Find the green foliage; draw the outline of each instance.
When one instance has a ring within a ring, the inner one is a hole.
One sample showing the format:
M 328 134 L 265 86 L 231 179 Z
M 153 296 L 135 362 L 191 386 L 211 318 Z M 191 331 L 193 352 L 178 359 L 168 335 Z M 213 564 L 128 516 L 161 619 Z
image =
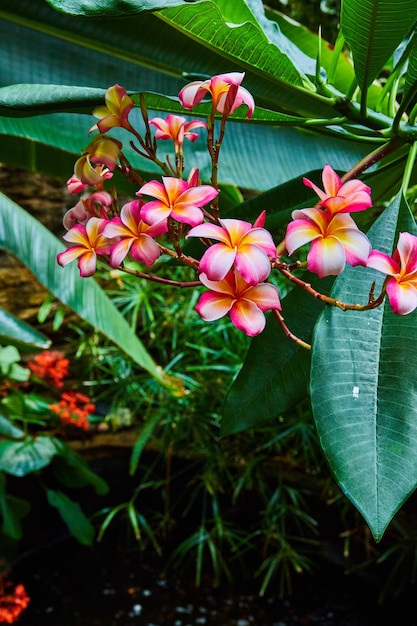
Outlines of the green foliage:
M 396 317 L 387 305 L 365 313 L 355 312 L 347 313 L 335 308 L 326 308 L 316 326 L 313 345 L 311 384 L 311 398 L 320 439 L 330 465 L 341 487 L 362 513 L 369 524 L 376 539 L 380 539 L 387 525 L 400 505 L 415 488 L 417 472 L 413 442 L 415 438 L 416 400 L 414 388 L 409 381 L 414 377 L 415 359 L 411 338 L 417 331 L 415 316 Z M 375 223 L 368 235 L 376 248 L 391 254 L 398 231 L 417 232 L 408 208 L 400 194 Z M 343 301 L 360 301 L 375 279 L 381 285 L 380 275 L 375 271 L 361 272 L 356 268 L 351 268 L 335 283 L 333 296 Z
M 47 497 L 49 504 L 57 509 L 61 517 L 74 537 L 82 544 L 87 546 L 91 546 L 93 542 L 95 533 L 94 528 L 91 523 L 84 514 L 79 504 L 70 499 L 67 495 L 60 491 L 48 489 L 47 493 Z
M 21 350 L 30 350 L 36 348 L 41 349 L 45 349 L 49 347 L 51 343 L 47 337 L 24 322 L 4 310 L 0 309 L 0 342 L 4 344 L 13 345 Z
M 54 295 L 105 334 L 126 351 L 139 365 L 145 369 L 161 383 L 181 393 L 181 388 L 175 378 L 167 376 L 153 360 L 143 345 L 132 331 L 95 281 L 86 281 L 80 278 L 76 268 L 72 266 L 65 268 L 58 267 L 55 256 L 64 249 L 61 243 L 38 221 L 5 196 L 0 193 L 0 247 L 5 248 L 20 258 L 37 277 Z
M 378 207 L 367 213 L 373 222 L 384 204 L 390 205 L 369 231 L 373 244 L 391 254 L 400 228 L 415 234 L 415 224 L 398 192 L 401 186 L 404 196 L 415 183 L 417 88 L 414 4 L 406 0 L 343 0 L 340 34 L 333 52 L 318 38 L 263 7 L 260 0 L 201 0 L 194 2 L 138 2 L 51 0 L 39 7 L 23 0 L 0 13 L 5 35 L 0 39 L 3 56 L 12 49 L 20 69 L 2 80 L 0 131 L 5 138 L 0 147 L 0 158 L 30 161 L 31 167 L 68 173 L 68 153 L 75 156 L 83 145 L 90 122 L 83 114 L 97 103 L 104 87 L 122 82 L 138 103 L 146 99 L 151 110 L 179 111 L 171 96 L 188 80 L 233 71 L 246 71 L 245 84 L 258 104 L 251 125 L 239 113 L 228 127 L 218 180 L 262 195 L 234 205 L 229 214 L 253 220 L 264 207 L 278 242 L 293 209 L 312 205 L 309 193 L 295 192 L 296 179 L 308 171 L 321 169 L 326 162 L 354 179 L 368 169 Z M 283 299 L 286 337 L 269 324 L 266 334 L 252 342 L 242 369 L 226 399 L 223 435 L 259 426 L 267 419 L 278 421 L 303 398 L 311 378 L 311 402 L 323 450 L 342 489 L 363 514 L 377 540 L 417 482 L 414 457 L 417 439 L 413 390 L 415 315 L 396 317 L 386 308 L 342 312 L 341 302 L 373 304 L 371 284 L 376 272 L 350 267 L 336 282 L 330 298 L 326 296 L 329 285 L 311 286 L 299 270 L 303 257 L 298 264 L 279 263 L 279 271 L 296 285 Z M 132 458 L 131 471 L 138 469 L 145 446 L 164 428 L 163 445 L 171 442 L 168 429 L 177 429 L 175 445 L 191 431 L 198 447 L 211 446 L 207 422 L 196 417 L 191 426 L 177 415 L 189 404 L 179 378 L 195 393 L 202 389 L 205 375 L 213 366 L 214 356 L 224 358 L 230 351 L 228 328 L 218 323 L 214 332 L 198 328 L 198 336 L 192 343 L 201 358 L 200 366 L 190 366 L 181 349 L 180 317 L 187 317 L 196 303 L 197 292 L 190 293 L 188 310 L 182 302 L 172 306 L 173 320 L 158 321 L 155 312 L 164 296 L 146 293 L 142 286 L 117 295 L 131 326 L 113 310 L 94 282 L 79 281 L 74 270 L 53 268 L 58 245 L 6 199 L 0 199 L 0 209 L 5 217 L 0 243 L 21 257 L 51 291 L 106 335 L 158 381 L 180 394 L 176 410 L 167 417 L 150 411 L 167 405 L 164 393 L 152 381 L 142 385 L 128 377 L 135 367 L 107 344 L 100 370 L 113 385 L 117 368 L 121 387 L 112 395 L 116 408 L 126 390 L 135 395 L 137 408 L 146 406 L 144 421 Z M 282 487 L 275 495 L 260 489 L 269 530 L 279 527 L 265 542 L 275 546 L 259 569 L 265 589 L 277 569 L 285 573 L 308 565 L 290 544 L 291 533 L 282 536 L 276 501 L 295 504 L 284 507 L 297 530 L 301 499 Z M 218 523 L 213 475 L 207 470 L 196 491 L 209 493 L 213 516 L 204 514 L 198 529 L 183 544 L 184 551 L 196 551 L 196 581 L 201 579 L 202 554 L 209 553 L 215 577 L 229 569 L 221 554 L 223 537 L 232 552 L 236 547 L 234 529 Z M 50 439 L 26 437 L 21 441 L 3 441 L 3 469 L 10 472 L 12 454 L 17 454 L 20 475 L 40 469 L 57 454 Z M 186 164 L 200 169 L 203 179 L 217 184 L 217 162 L 208 158 L 200 140 L 187 147 Z M 126 153 L 134 168 L 146 177 L 155 176 L 157 160 L 140 157 L 128 145 Z M 149 351 L 158 349 L 169 371 L 181 363 L 184 373 L 173 380 L 156 365 Z M 136 537 L 146 525 L 131 503 L 125 508 Z M 66 521 L 75 513 L 66 499 L 52 497 Z M 39 67 L 32 51 L 39 46 L 47 53 L 48 67 Z M 27 411 L 24 402 L 16 396 L 12 410 L 19 415 Z M 313 358 L 300 350 L 313 333 Z M 341 52 L 345 39 L 353 59 L 353 67 Z M 80 351 L 98 347 L 90 337 L 80 347 Z M 144 337 L 151 328 L 146 350 L 134 332 Z M 283 438 L 294 436 L 293 425 L 280 432 Z M 29 45 L 16 36 L 17 29 L 25 30 Z M 314 526 L 308 516 L 302 520 L 303 528 Z M 217 471 L 236 476 L 230 466 Z M 162 263 L 156 267 L 156 273 L 172 266 Z M 207 116 L 204 103 L 195 114 Z M 89 534 L 75 530 L 87 544 Z M 282 439 L 272 439 L 281 452 Z M 33 75 L 41 77 L 29 87 Z

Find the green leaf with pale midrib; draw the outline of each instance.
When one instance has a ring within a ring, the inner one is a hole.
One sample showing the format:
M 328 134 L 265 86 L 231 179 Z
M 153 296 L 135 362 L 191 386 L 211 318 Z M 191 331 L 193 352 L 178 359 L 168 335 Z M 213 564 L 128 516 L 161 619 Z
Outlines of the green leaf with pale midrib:
M 137 363 L 163 384 L 181 391 L 182 385 L 179 380 L 168 376 L 153 360 L 126 321 L 94 280 L 80 278 L 76 263 L 63 268 L 57 265 L 56 255 L 66 248 L 46 228 L 15 203 L 0 193 L 0 246 L 15 254 L 55 296 L 113 341 Z
M 47 337 L 24 322 L 18 319 L 6 311 L 0 308 L 0 344 L 5 345 L 13 345 L 22 350 L 32 350 L 35 348 L 47 349 L 51 345 L 51 341 Z
M 316 327 L 313 342 L 311 386 L 312 407 L 322 446 L 335 477 L 344 492 L 364 516 L 377 540 L 381 538 L 392 517 L 416 486 L 417 480 L 417 395 L 414 382 L 417 375 L 417 353 L 414 346 L 417 332 L 417 312 L 404 316 L 395 316 L 386 302 L 385 306 L 367 312 L 343 311 L 333 307 L 326 307 Z M 374 247 L 391 254 L 399 230 L 416 234 L 415 224 L 404 201 L 399 194 L 370 230 L 369 235 Z M 332 295 L 344 302 L 365 302 L 373 280 L 377 280 L 377 293 L 384 279 L 382 273 L 357 267 L 347 269 L 337 280 Z
M 355 72 L 361 89 L 366 90 L 377 76 L 396 48 L 406 36 L 416 21 L 416 7 L 415 0 L 354 0 L 344 0 L 342 4 L 341 17 L 341 28 L 351 49 L 355 65 Z
M 134 14 L 143 11 L 155 10 L 169 6 L 175 6 L 183 3 L 183 0 L 165 0 L 161 1 L 149 0 L 57 0 L 45 0 L 55 9 L 74 16 L 100 16 L 104 15 L 109 17 L 116 16 Z

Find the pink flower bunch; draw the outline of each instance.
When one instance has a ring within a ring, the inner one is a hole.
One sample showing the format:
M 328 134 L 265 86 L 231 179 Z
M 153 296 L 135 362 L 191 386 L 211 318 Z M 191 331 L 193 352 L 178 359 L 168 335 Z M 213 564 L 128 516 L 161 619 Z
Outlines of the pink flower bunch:
M 217 75 L 205 81 L 194 81 L 186 85 L 179 93 L 179 98 L 182 105 L 185 109 L 192 109 L 204 99 L 207 95 L 211 96 L 213 110 L 221 113 L 223 117 L 227 117 L 243 104 L 248 107 L 247 116 L 248 121 L 252 116 L 255 106 L 252 95 L 245 88 L 241 86 L 245 73 L 232 72 L 225 74 Z
M 370 194 L 370 188 L 358 180 L 351 180 L 343 184 L 340 178 L 329 165 L 325 165 L 322 176 L 324 192 L 308 179 L 302 179 L 305 185 L 312 188 L 320 198 L 319 206 L 293 211 L 292 216 L 293 221 L 288 225 L 285 239 L 287 250 L 290 255 L 297 249 L 306 244 L 312 242 L 307 258 L 308 269 L 321 277 L 340 274 L 347 263 L 353 266 L 358 265 L 366 266 L 367 260 L 371 250 L 371 245 L 365 234 L 360 231 L 349 213 L 365 210 L 372 205 Z
M 179 176 L 163 175 L 161 181 L 152 180 L 142 185 L 137 192 L 138 199 L 128 202 L 120 209 L 120 213 L 110 219 L 110 215 L 117 209 L 113 196 L 103 189 L 103 184 L 116 168 L 122 146 L 119 142 L 101 134 L 95 136 L 75 166 L 74 175 L 68 182 L 69 193 L 77 193 L 89 186 L 96 187 L 96 191 L 79 201 L 64 217 L 64 224 L 67 231 L 63 238 L 72 245 L 56 257 L 61 267 L 77 259 L 81 277 L 87 277 L 95 274 L 98 255 L 107 256 L 110 267 L 119 268 L 128 256 L 149 266 L 155 263 L 164 249 L 155 239 L 171 232 L 173 223 L 180 223 L 179 233 L 186 224 L 191 227 L 187 236 L 201 238 L 208 246 L 199 263 L 200 281 L 209 291 L 202 295 L 196 308 L 201 317 L 207 321 L 214 320 L 229 314 L 234 325 L 250 336 L 258 335 L 265 326 L 265 311 L 281 309 L 277 288 L 266 282 L 276 257 L 276 249 L 271 235 L 264 227 L 266 212 L 262 212 L 253 224 L 239 219 L 220 219 L 215 222 L 205 222 L 206 208 L 218 195 L 218 190 L 212 185 L 200 184 L 198 170 L 192 169 L 187 181 Z M 225 119 L 244 103 L 248 109 L 247 118 L 251 118 L 254 108 L 253 98 L 241 85 L 244 73 L 231 73 L 212 77 L 209 81 L 198 81 L 184 87 L 178 95 L 185 109 L 191 109 L 207 95 L 212 97 L 213 111 L 219 111 Z M 114 126 L 132 130 L 128 117 L 134 103 L 122 87 L 116 85 L 106 91 L 105 106 L 94 109 L 94 115 L 100 119 L 90 132 L 97 129 L 102 134 Z M 183 116 L 169 115 L 165 118 L 153 118 L 149 123 L 155 127 L 155 140 L 169 140 L 173 142 L 176 156 L 182 156 L 184 140 L 195 141 L 197 137 L 196 129 L 206 127 L 206 123 L 196 120 L 188 121 Z

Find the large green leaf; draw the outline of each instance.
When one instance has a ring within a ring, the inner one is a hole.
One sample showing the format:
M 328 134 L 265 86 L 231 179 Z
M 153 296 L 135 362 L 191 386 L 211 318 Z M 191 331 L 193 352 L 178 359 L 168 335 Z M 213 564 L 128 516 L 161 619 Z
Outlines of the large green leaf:
M 141 1 L 137 0 L 46 0 L 49 4 L 57 10 L 73 15 L 92 16 L 96 15 L 101 16 L 115 16 L 132 14 L 147 10 L 154 10 L 171 6 L 175 6 L 179 4 L 183 4 L 184 0 L 145 0 Z
M 0 516 L 2 519 L 2 533 L 16 540 L 20 540 L 22 537 L 22 531 L 21 518 L 25 517 L 29 512 L 31 507 L 27 501 L 17 497 L 7 494 L 6 489 L 6 482 L 5 475 L 1 473 L 0 476 Z
M 252 341 L 243 366 L 227 395 L 224 408 L 221 429 L 221 436 L 233 434 L 252 427 L 256 427 L 268 420 L 277 418 L 285 411 L 307 396 L 310 370 L 310 351 L 285 336 L 275 319 L 270 317 L 266 328 L 262 334 L 256 337 Z M 283 313 L 291 332 L 304 341 L 310 341 L 315 323 L 324 305 L 302 289 L 294 288 L 282 301 Z M 324 293 L 328 293 L 332 280 L 327 278 L 315 286 Z M 313 277 L 307 274 L 304 279 L 311 282 Z
M 33 348 L 47 349 L 51 345 L 51 341 L 44 335 L 26 323 L 0 308 L 0 344 L 5 345 L 13 345 L 22 350 L 33 350 Z
M 62 243 L 41 224 L 20 207 L 5 196 L 0 193 L 0 248 L 5 248 L 18 257 L 55 296 L 113 341 L 128 355 L 162 384 L 178 392 L 183 388 L 181 382 L 165 374 L 161 367 L 155 363 L 128 324 L 94 279 L 81 279 L 77 267 L 73 264 L 61 269 L 56 262 L 56 254 L 65 249 Z
M 51 461 L 56 452 L 56 448 L 51 438 L 44 436 L 36 436 L 38 437 L 27 436 L 23 441 L 0 441 L 0 470 L 12 475 L 20 477 L 24 476 L 29 473 L 37 471 L 47 466 Z
M 413 39 L 411 46 L 410 55 L 408 61 L 408 66 L 407 71 L 405 76 L 404 97 L 408 99 L 410 96 L 415 98 L 417 91 L 417 33 L 415 33 Z
M 0 50 L 2 57 L 0 87 L 32 83 L 55 85 L 46 104 L 51 111 L 51 98 L 60 100 L 62 105 L 73 85 L 88 88 L 90 94 L 84 103 L 78 102 L 79 90 L 70 95 L 69 111 L 85 110 L 84 105 L 94 106 L 96 94 L 112 84 L 119 83 L 130 92 L 145 91 L 176 95 L 187 79 L 183 77 L 183 72 L 203 77 L 229 71 L 246 69 L 245 85 L 254 95 L 257 104 L 268 103 L 275 109 L 305 111 L 317 117 L 336 116 L 331 106 L 315 93 L 290 84 L 279 83 L 282 77 L 270 76 L 254 67 L 248 70 L 238 58 L 227 58 L 221 53 L 194 39 L 183 24 L 180 30 L 149 13 L 108 20 L 71 17 L 53 10 L 45 3 L 34 3 L 30 0 L 18 0 L 6 10 L 0 10 Z M 312 136 L 289 129 L 283 134 L 280 129 L 255 127 L 251 124 L 234 124 L 229 127 L 221 158 L 219 180 L 254 189 L 266 189 L 302 173 L 303 169 L 319 168 L 329 159 L 337 169 L 347 170 L 367 152 L 367 146 L 351 142 L 339 143 L 333 138 L 323 137 L 313 143 Z M 94 120 L 78 114 L 57 113 L 36 118 L 0 119 L 0 161 L 59 174 L 67 179 L 70 175 L 73 163 L 88 141 L 86 134 Z M 198 166 L 206 180 L 211 170 L 203 139 L 187 146 L 188 167 Z M 44 96 L 36 87 L 13 87 L 11 93 L 23 98 L 22 114 L 27 106 L 28 98 L 39 99 L 39 106 L 43 106 Z M 159 170 L 128 150 L 128 154 L 136 168 L 154 174 Z M 275 48 L 258 28 L 263 48 Z M 220 10 L 208 3 L 211 12 Z M 292 63 L 282 54 L 286 66 Z M 271 60 L 281 53 L 276 49 Z M 10 97 L 2 103 L 10 106 Z M 251 23 L 252 31 L 258 27 Z M 197 6 L 188 4 L 187 9 Z
M 48 489 L 47 496 L 49 504 L 57 509 L 61 517 L 67 526 L 72 535 L 83 545 L 92 546 L 95 532 L 93 526 L 83 512 L 79 504 L 60 491 Z
M 341 14 L 341 27 L 347 42 L 351 49 L 355 65 L 355 71 L 360 88 L 365 92 L 372 82 L 377 76 L 396 48 L 407 35 L 416 22 L 416 4 L 413 0 L 354 0 L 343 0 Z
M 343 491 L 365 517 L 375 538 L 379 540 L 394 514 L 414 489 L 417 482 L 417 393 L 415 383 L 417 372 L 417 358 L 415 339 L 417 332 L 417 312 L 402 316 L 394 315 L 387 303 L 376 309 L 365 312 L 342 311 L 333 307 L 326 308 L 316 327 L 313 340 L 311 391 L 313 411 L 321 443 L 330 466 Z M 398 229 L 416 234 L 415 224 L 403 198 L 399 194 L 368 233 L 374 247 L 391 255 Z M 365 303 L 373 280 L 377 280 L 377 291 L 383 280 L 383 275 L 375 271 L 356 267 L 347 269 L 337 280 L 332 295 L 341 301 Z

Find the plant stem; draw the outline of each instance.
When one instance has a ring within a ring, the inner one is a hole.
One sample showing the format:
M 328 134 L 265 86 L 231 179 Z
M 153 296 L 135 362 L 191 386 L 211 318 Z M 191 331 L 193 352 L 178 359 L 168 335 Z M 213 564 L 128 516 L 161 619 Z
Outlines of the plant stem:
M 409 185 L 411 176 L 415 163 L 417 156 L 417 141 L 411 145 L 406 164 L 404 171 L 401 189 L 404 196 L 405 197 L 408 190 Z
M 286 336 L 293 341 L 302 347 L 306 349 L 311 350 L 311 345 L 301 339 L 292 333 L 288 328 L 281 313 L 276 309 L 274 309 L 273 312 L 281 328 Z

